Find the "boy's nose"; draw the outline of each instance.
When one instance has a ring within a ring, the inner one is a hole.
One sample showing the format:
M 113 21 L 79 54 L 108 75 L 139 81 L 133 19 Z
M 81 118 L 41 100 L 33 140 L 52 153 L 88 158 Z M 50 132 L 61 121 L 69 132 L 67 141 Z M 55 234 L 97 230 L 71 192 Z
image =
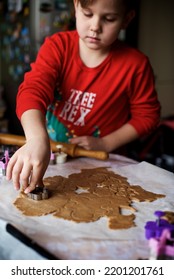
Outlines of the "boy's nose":
M 94 32 L 98 32 L 97 33 L 101 31 L 101 23 L 99 18 L 97 17 L 96 17 L 92 19 L 90 30 Z

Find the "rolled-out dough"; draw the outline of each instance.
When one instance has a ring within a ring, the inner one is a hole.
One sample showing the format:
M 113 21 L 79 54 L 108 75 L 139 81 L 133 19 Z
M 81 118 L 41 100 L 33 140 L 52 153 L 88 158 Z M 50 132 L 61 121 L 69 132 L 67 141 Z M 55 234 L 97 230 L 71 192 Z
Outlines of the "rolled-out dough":
M 110 229 L 126 229 L 136 225 L 134 223 L 135 216 L 133 213 L 137 210 L 131 205 L 133 201 L 139 201 L 137 202 L 146 201 L 151 202 L 159 198 L 165 197 L 165 195 L 153 193 L 145 190 L 141 187 L 137 185 L 130 185 L 127 180 L 127 178 L 108 170 L 107 168 L 101 167 L 100 168 L 86 169 L 82 169 L 80 173 L 71 174 L 68 178 L 60 176 L 49 177 L 44 179 L 44 184 L 50 192 L 50 198 L 46 200 L 35 201 L 29 198 L 21 191 L 18 198 L 15 200 L 14 204 L 25 216 L 37 216 L 46 215 L 51 213 L 56 217 L 74 221 L 78 223 L 83 222 L 93 222 L 103 217 L 108 217 L 108 224 Z M 129 209 L 131 214 L 125 215 L 122 214 L 122 209 Z

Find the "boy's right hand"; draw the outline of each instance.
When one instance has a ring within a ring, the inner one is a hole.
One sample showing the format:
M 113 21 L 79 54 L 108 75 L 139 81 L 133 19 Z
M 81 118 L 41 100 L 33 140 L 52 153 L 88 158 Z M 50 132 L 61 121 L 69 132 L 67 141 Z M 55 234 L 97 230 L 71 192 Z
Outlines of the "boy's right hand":
M 27 141 L 25 145 L 18 149 L 11 158 L 9 162 L 8 161 L 6 176 L 7 180 L 12 180 L 14 186 L 16 190 L 20 190 L 20 185 L 24 190 L 25 193 L 28 193 L 35 189 L 36 185 L 42 184 L 42 179 L 49 163 L 50 157 L 50 144 L 49 139 L 45 138 L 46 139 L 36 136 Z

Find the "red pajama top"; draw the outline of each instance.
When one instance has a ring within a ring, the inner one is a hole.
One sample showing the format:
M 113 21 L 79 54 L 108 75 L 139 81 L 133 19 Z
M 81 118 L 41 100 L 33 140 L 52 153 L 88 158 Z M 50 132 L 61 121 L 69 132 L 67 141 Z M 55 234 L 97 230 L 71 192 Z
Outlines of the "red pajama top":
M 76 31 L 58 32 L 47 38 L 38 53 L 35 63 L 31 63 L 31 71 L 25 74 L 24 82 L 20 85 L 17 97 L 17 114 L 19 118 L 26 110 L 33 109 L 41 110 L 45 115 L 47 112 L 47 125 L 50 136 L 53 140 L 62 141 L 66 142 L 72 136 L 90 135 L 98 137 L 102 137 L 116 130 L 126 123 L 131 124 L 136 130 L 140 136 L 150 133 L 157 125 L 159 121 L 160 111 L 160 106 L 154 86 L 154 79 L 153 72 L 147 57 L 139 51 L 126 45 L 118 40 L 112 45 L 112 49 L 107 57 L 99 66 L 92 68 L 85 66 L 81 60 L 79 54 L 79 38 Z

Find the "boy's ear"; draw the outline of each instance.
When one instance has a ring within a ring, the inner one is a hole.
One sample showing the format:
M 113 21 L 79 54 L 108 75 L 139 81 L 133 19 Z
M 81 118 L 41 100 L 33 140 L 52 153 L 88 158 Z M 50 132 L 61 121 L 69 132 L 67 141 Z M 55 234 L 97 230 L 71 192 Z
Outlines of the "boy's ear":
M 74 6 L 74 10 L 76 15 L 76 9 L 78 2 L 77 0 L 73 0 Z
M 78 1 L 77 0 L 73 0 L 74 6 L 75 8 L 77 5 Z
M 122 29 L 126 29 L 127 28 L 129 24 L 135 16 L 135 12 L 136 11 L 132 10 L 129 12 L 128 13 L 125 17 L 125 19 L 122 26 Z

